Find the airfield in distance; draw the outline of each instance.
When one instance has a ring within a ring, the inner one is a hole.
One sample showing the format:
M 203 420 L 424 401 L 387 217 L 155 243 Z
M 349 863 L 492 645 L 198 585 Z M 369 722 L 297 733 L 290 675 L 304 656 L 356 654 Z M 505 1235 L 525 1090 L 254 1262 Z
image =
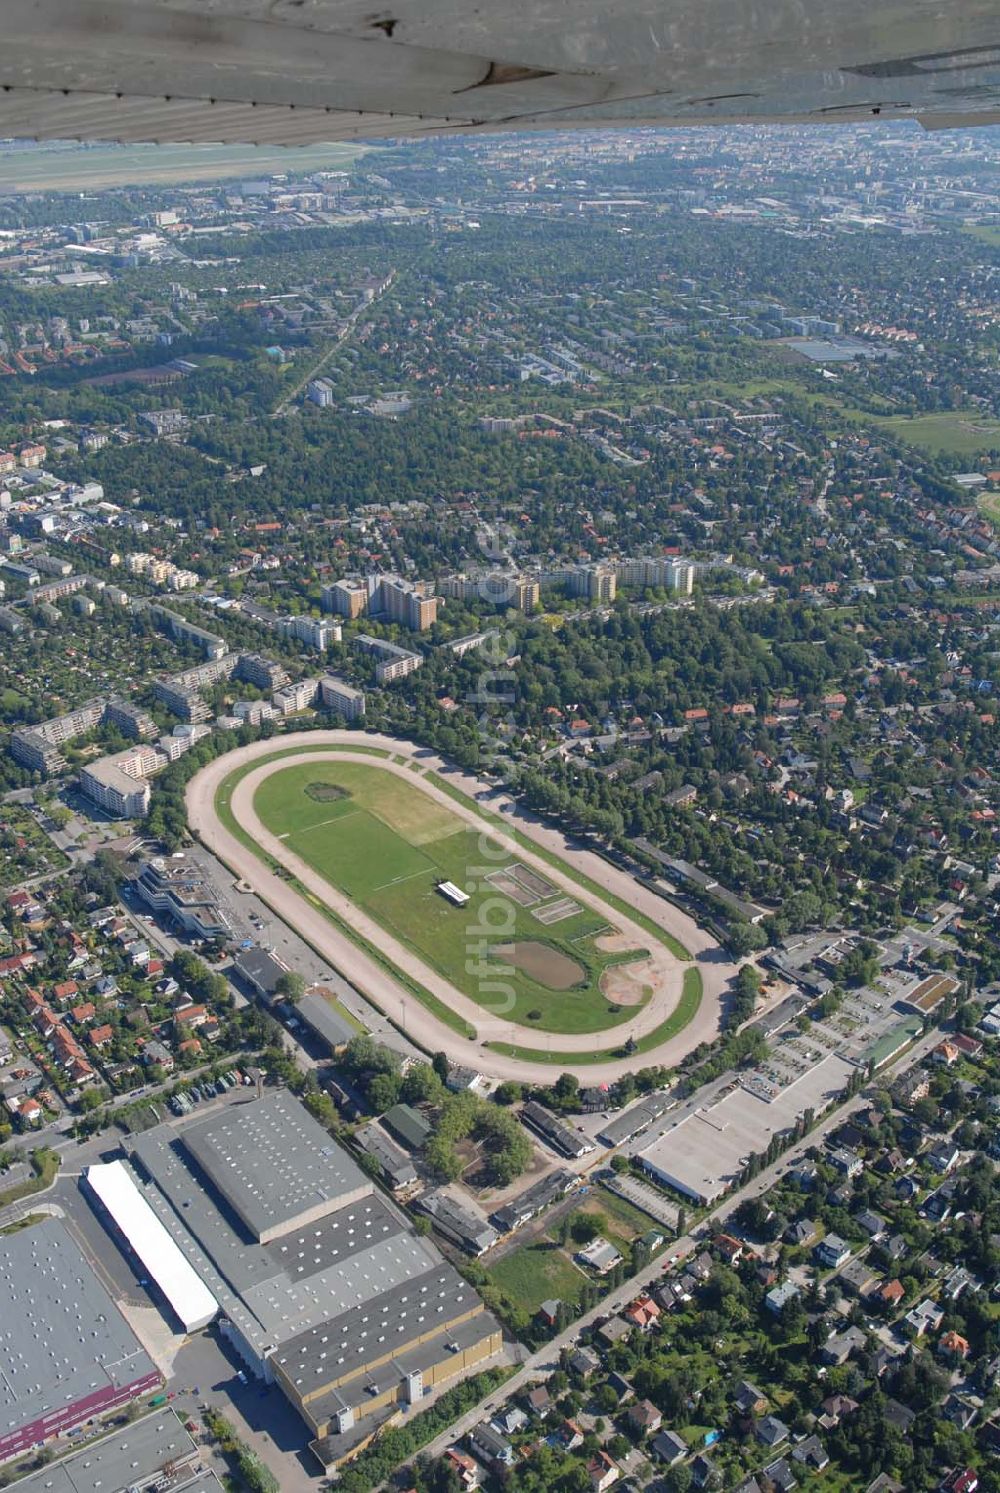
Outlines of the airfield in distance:
M 214 761 L 193 778 L 187 789 L 188 817 L 195 834 L 415 1042 L 494 1077 L 538 1082 L 578 1066 L 592 1083 L 610 1082 L 633 1069 L 640 1053 L 644 1064 L 673 1064 L 719 1033 L 722 996 L 734 970 L 713 939 L 680 909 L 559 832 L 521 813 L 490 785 L 449 768 L 434 754 L 388 736 L 329 729 L 249 745 Z

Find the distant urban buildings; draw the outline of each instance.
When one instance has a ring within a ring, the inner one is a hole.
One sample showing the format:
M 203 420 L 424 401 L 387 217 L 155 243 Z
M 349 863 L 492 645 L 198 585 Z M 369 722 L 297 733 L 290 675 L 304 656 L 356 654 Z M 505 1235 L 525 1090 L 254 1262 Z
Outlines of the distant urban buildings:
M 144 741 L 85 765 L 80 770 L 80 786 L 85 795 L 114 818 L 142 818 L 149 810 L 150 788 L 147 780 L 161 771 L 193 746 L 208 730 L 208 726 L 182 725 L 175 728 L 172 734 L 161 737 L 155 745 Z
M 681 595 L 691 595 L 697 567 L 693 562 L 677 557 L 611 558 L 606 561 L 559 566 L 547 571 L 519 572 L 496 570 L 456 573 L 440 577 L 435 585 L 443 598 L 464 601 L 485 601 L 501 608 L 513 608 L 529 614 L 539 605 L 544 590 L 558 590 L 569 596 L 583 598 L 602 604 L 614 602 L 619 586 L 641 589 L 662 589 Z
M 50 775 L 67 766 L 59 747 L 105 724 L 114 725 L 124 734 L 142 741 L 156 734 L 156 725 L 147 712 L 127 701 L 116 698 L 97 697 L 73 711 L 30 727 L 17 728 L 11 735 L 11 754 L 18 763 L 32 771 Z
M 322 378 L 310 380 L 307 386 L 306 396 L 309 401 L 321 408 L 331 407 L 334 402 L 334 388 L 330 380 Z
M 331 644 L 340 642 L 342 638 L 342 628 L 340 623 L 327 617 L 317 618 L 307 613 L 281 615 L 258 603 L 243 601 L 242 612 L 261 625 L 272 630 L 280 636 L 300 643 L 319 652 L 324 652 Z
M 319 680 L 319 692 L 322 703 L 325 708 L 340 715 L 348 721 L 364 718 L 366 705 L 364 692 L 352 686 L 338 677 L 328 675 Z
M 191 589 L 198 585 L 199 577 L 195 572 L 181 568 L 167 560 L 142 551 L 129 553 L 125 559 L 125 567 L 131 574 L 144 576 L 156 585 L 165 585 L 169 589 L 177 591 Z

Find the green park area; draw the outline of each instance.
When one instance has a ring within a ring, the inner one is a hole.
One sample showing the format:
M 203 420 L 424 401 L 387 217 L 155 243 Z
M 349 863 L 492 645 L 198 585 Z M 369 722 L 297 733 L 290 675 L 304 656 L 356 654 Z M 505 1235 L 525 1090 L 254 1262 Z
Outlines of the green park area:
M 957 410 L 906 416 L 869 416 L 871 423 L 905 444 L 921 448 L 938 455 L 966 458 L 1000 448 L 1000 421 L 978 412 Z
M 531 1048 L 499 1041 L 491 1041 L 484 1044 L 489 1050 L 525 1061 L 556 1063 L 571 1069 L 582 1065 L 603 1063 L 616 1058 L 628 1056 L 639 1057 L 656 1049 L 681 1032 L 693 1019 L 699 1009 L 703 993 L 703 984 L 700 970 L 693 966 L 685 970 L 680 1001 L 668 1017 L 653 1029 L 637 1039 L 629 1040 L 627 1032 L 624 1043 L 617 1048 L 583 1053 Z
M 522 1311 L 532 1316 L 544 1300 L 557 1299 L 574 1308 L 580 1306 L 585 1290 L 596 1278 L 574 1260 L 576 1252 L 595 1237 L 606 1238 L 629 1262 L 634 1242 L 654 1228 L 653 1221 L 625 1200 L 599 1187 L 582 1190 L 570 1211 L 562 1211 L 541 1233 L 503 1255 L 487 1271 L 490 1284 L 499 1288 Z
M 642 959 L 647 949 L 601 949 L 601 936 L 616 930 L 549 878 L 501 848 L 484 827 L 470 828 L 457 814 L 428 795 L 418 783 L 388 772 L 371 762 L 317 761 L 289 765 L 262 781 L 253 805 L 263 824 L 292 851 L 431 967 L 488 1011 L 505 1002 L 502 1014 L 511 1021 L 553 1033 L 603 1031 L 627 1021 L 649 996 L 638 981 L 604 992 L 615 968 Z M 456 905 L 440 888 L 447 881 L 469 895 L 467 903 Z

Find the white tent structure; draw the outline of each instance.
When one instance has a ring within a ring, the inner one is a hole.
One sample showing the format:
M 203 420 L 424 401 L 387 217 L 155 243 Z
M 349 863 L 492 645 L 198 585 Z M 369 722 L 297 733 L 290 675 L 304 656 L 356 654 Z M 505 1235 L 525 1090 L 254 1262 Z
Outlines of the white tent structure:
M 125 1163 L 119 1161 L 89 1166 L 85 1172 L 86 1181 L 105 1208 L 151 1278 L 156 1283 L 187 1332 L 195 1332 L 212 1321 L 219 1311 L 219 1304 L 142 1195 Z

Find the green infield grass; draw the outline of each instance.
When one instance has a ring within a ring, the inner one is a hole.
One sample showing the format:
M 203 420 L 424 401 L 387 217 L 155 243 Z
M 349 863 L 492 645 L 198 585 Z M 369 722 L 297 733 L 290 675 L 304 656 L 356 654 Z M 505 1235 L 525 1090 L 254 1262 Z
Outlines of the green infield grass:
M 500 1041 L 490 1041 L 484 1044 L 489 1050 L 521 1060 L 542 1063 L 557 1063 L 569 1069 L 574 1069 L 582 1065 L 602 1063 L 630 1056 L 639 1057 L 653 1050 L 680 1033 L 696 1015 L 702 1001 L 703 989 L 701 973 L 697 968 L 691 967 L 685 971 L 681 998 L 675 1010 L 662 1023 L 627 1047 L 623 1046 L 608 1050 L 595 1050 L 589 1053 L 530 1048 Z
M 487 872 L 518 871 L 524 865 L 490 838 L 487 826 L 474 829 L 412 782 L 365 762 L 312 761 L 273 772 L 257 789 L 253 805 L 263 824 L 291 850 L 430 966 L 487 1011 L 543 1032 L 602 1032 L 628 1021 L 640 1007 L 614 1004 L 600 989 L 600 977 L 609 966 L 644 957 L 645 948 L 613 953 L 601 950 L 594 939 L 610 928 L 607 922 L 551 883 L 514 888 L 526 898 L 526 906 L 483 878 Z M 468 904 L 458 908 L 437 889 L 447 880 L 470 893 Z M 561 901 L 568 904 L 567 915 L 546 922 L 546 911 Z M 321 785 L 341 790 L 341 796 L 324 796 Z

